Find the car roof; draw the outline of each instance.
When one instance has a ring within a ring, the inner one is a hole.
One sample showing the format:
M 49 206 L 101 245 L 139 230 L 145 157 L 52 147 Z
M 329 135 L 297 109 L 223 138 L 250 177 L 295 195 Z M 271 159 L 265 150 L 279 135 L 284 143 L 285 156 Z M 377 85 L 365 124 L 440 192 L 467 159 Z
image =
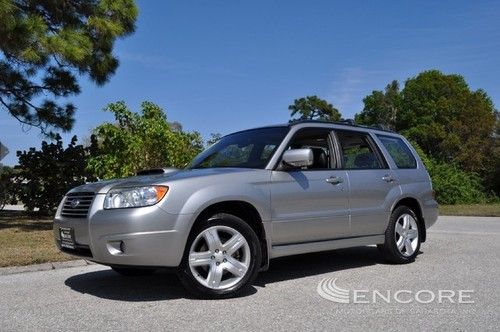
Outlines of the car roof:
M 285 123 L 272 125 L 263 126 L 241 130 L 236 132 L 230 133 L 233 134 L 253 130 L 270 128 L 299 127 L 314 127 L 315 124 L 318 127 L 331 128 L 353 130 L 369 131 L 378 132 L 382 134 L 386 134 L 399 135 L 399 134 L 387 128 L 381 127 L 368 126 L 355 124 L 353 120 L 348 120 L 337 122 L 330 121 L 312 120 L 297 120 L 289 123 Z
M 338 128 L 340 127 L 344 127 L 347 129 L 354 129 L 358 128 L 368 130 L 379 131 L 383 132 L 397 134 L 389 128 L 382 126 L 368 126 L 356 124 L 353 120 L 346 120 L 335 122 L 331 121 L 313 120 L 298 120 L 292 122 L 287 125 L 292 126 L 316 124 L 320 124 L 333 125 Z

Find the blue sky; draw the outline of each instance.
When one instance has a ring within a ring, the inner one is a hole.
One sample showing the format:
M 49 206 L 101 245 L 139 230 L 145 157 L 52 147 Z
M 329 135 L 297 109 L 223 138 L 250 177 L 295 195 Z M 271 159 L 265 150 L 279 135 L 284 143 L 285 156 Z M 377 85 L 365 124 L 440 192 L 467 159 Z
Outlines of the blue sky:
M 169 121 L 180 121 L 186 130 L 197 130 L 206 138 L 212 132 L 228 133 L 236 130 L 263 125 L 286 122 L 289 118 L 287 107 L 295 98 L 316 94 L 334 104 L 347 119 L 363 108 L 362 99 L 373 90 L 383 89 L 394 78 L 401 82 L 427 69 L 438 69 L 446 73 L 461 73 L 473 89 L 485 89 L 498 108 L 500 104 L 500 1 L 211 1 L 138 1 L 140 13 L 135 34 L 117 42 L 115 51 L 121 62 L 119 69 L 108 84 L 100 88 L 82 78 L 82 94 L 70 99 L 78 106 L 73 132 L 63 135 L 66 144 L 74 133 L 80 138 L 88 137 L 92 128 L 104 121 L 112 121 L 111 115 L 101 111 L 107 103 L 123 100 L 136 111 L 142 101 L 149 100 L 160 105 L 166 110 Z M 25 129 L 3 110 L 0 114 L 0 141 L 9 147 L 11 153 L 2 162 L 8 166 L 17 163 L 15 151 L 40 146 L 42 138 L 37 128 Z

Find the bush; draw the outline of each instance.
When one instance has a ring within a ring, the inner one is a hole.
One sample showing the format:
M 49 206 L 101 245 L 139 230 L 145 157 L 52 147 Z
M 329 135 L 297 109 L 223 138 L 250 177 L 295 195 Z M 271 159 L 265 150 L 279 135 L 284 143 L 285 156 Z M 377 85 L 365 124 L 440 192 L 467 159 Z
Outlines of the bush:
M 15 173 L 13 168 L 6 166 L 0 166 L 0 209 L 1 211 L 6 204 L 16 204 L 15 193 L 13 187 L 13 183 L 12 179 L 13 179 Z
M 115 123 L 103 123 L 93 130 L 92 140 L 90 149 L 91 155 L 87 163 L 87 169 L 101 179 L 119 178 L 135 175 L 138 171 L 152 168 L 173 167 L 182 168 L 195 157 L 203 148 L 203 143 L 199 133 L 183 131 L 181 125 L 168 122 L 165 112 L 158 106 L 150 102 L 142 102 L 140 112 L 134 112 L 129 109 L 124 102 L 116 102 L 108 105 L 105 109 L 115 115 Z
M 430 175 L 437 200 L 440 204 L 464 204 L 483 203 L 495 199 L 494 195 L 488 195 L 482 183 L 482 179 L 477 174 L 465 171 L 459 168 L 456 164 L 439 162 L 432 158 L 428 157 L 416 143 L 412 141 L 412 144 L 425 165 Z
M 485 189 L 481 183 L 481 178 L 474 173 L 469 173 L 460 169 L 454 164 L 439 163 L 432 160 L 430 167 L 428 168 L 436 195 L 437 201 L 441 204 L 461 204 L 484 203 L 491 199 L 485 192 Z
M 46 215 L 53 213 L 68 190 L 84 183 L 96 179 L 85 171 L 87 151 L 83 146 L 76 144 L 77 140 L 76 136 L 73 137 L 70 144 L 64 149 L 60 135 L 57 135 L 55 143 L 42 142 L 42 146 L 41 151 L 31 147 L 28 151 L 18 151 L 17 155 L 19 159 L 19 166 L 16 166 L 16 173 L 14 179 L 14 185 L 17 197 L 24 204 L 26 209 L 31 212 L 37 207 L 39 210 L 39 214 Z

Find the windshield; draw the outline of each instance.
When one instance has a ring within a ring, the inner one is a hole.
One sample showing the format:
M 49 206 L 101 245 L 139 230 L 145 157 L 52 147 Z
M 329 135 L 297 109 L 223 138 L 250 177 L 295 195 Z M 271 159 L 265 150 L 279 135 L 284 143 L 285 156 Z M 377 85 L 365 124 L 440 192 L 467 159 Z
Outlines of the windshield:
M 252 168 L 263 169 L 267 164 L 289 130 L 289 127 L 272 127 L 268 128 L 264 128 L 244 131 L 228 135 L 222 138 L 216 143 L 198 155 L 187 168 L 210 168 L 225 167 Z

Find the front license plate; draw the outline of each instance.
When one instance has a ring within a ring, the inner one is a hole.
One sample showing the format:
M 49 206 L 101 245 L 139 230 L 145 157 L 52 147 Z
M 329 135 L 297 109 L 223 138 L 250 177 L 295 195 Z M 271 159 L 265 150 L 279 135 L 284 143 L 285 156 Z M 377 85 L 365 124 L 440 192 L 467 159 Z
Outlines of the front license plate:
M 73 228 L 61 228 L 59 229 L 60 233 L 61 243 L 61 247 L 67 248 L 70 249 L 75 249 L 75 241 L 74 232 Z

